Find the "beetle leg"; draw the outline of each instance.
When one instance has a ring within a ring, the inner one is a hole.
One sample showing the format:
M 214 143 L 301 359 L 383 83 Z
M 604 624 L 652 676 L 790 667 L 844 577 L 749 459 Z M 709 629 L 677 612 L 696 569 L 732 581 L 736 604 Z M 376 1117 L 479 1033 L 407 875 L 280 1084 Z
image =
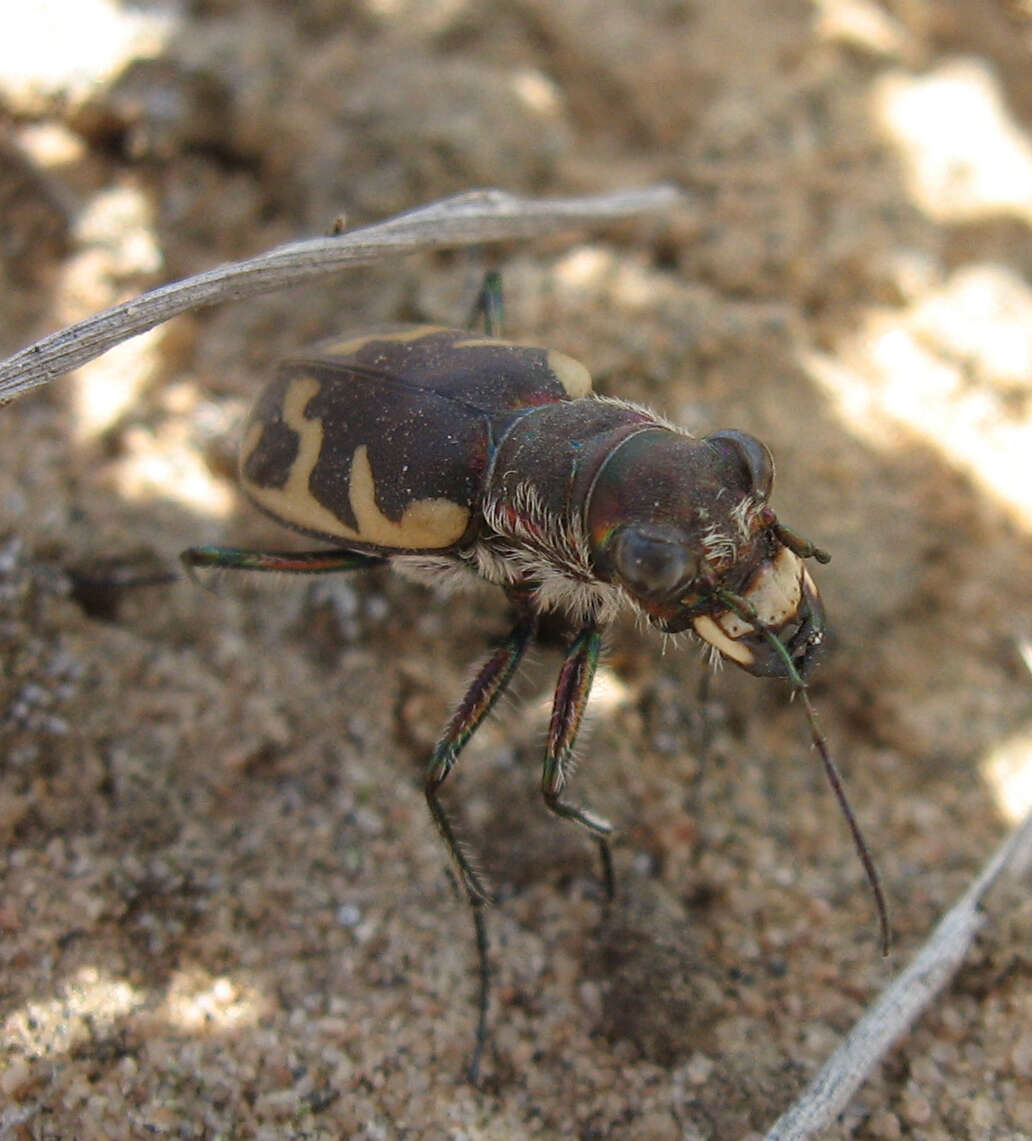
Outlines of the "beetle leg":
M 367 569 L 384 564 L 387 559 L 348 550 L 323 550 L 303 552 L 266 552 L 219 546 L 202 546 L 190 548 L 182 552 L 180 558 L 189 576 L 194 579 L 197 568 L 226 569 L 240 569 L 257 571 L 310 574 Z
M 584 713 L 596 670 L 602 638 L 600 630 L 592 623 L 581 629 L 568 651 L 557 682 L 542 775 L 542 791 L 546 805 L 552 812 L 585 828 L 598 840 L 602 865 L 604 887 L 608 899 L 613 897 L 613 874 L 608 839 L 612 832 L 610 823 L 589 810 L 566 801 L 561 797 L 569 775 L 574 744 Z
M 496 271 L 488 271 L 484 277 L 467 324 L 472 328 L 478 319 L 482 316 L 486 335 L 490 337 L 501 337 L 503 327 L 503 295 L 501 274 Z
M 506 688 L 536 632 L 536 618 L 526 611 L 509 634 L 482 666 L 444 731 L 432 755 L 426 772 L 424 787 L 429 810 L 456 868 L 472 912 L 477 949 L 479 978 L 478 1009 L 474 1051 L 468 1071 L 469 1080 L 475 1087 L 478 1082 L 480 1063 L 486 1041 L 490 979 L 487 932 L 482 909 L 490 899 L 490 892 L 465 852 L 437 793 L 456 762 L 458 756 Z
M 446 727 L 432 755 L 426 772 L 424 788 L 430 812 L 455 864 L 462 884 L 472 905 L 477 906 L 489 900 L 490 894 L 461 845 L 439 798 L 438 791 L 452 769 L 461 751 L 479 727 L 507 686 L 536 631 L 536 618 L 525 614 L 482 666 Z

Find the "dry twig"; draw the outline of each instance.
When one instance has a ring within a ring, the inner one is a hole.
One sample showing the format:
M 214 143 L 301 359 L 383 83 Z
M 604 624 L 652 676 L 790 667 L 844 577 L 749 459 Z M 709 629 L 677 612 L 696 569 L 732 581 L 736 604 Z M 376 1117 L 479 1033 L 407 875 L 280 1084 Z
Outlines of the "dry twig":
M 153 290 L 46 337 L 0 363 L 0 405 L 95 358 L 112 347 L 183 312 L 270 292 L 358 265 L 425 250 L 459 247 L 578 229 L 670 209 L 685 199 L 674 186 L 658 185 L 651 188 L 576 198 L 527 199 L 493 189 L 478 190 L 444 199 L 366 227 L 329 236 L 292 243 L 245 261 L 226 264 Z

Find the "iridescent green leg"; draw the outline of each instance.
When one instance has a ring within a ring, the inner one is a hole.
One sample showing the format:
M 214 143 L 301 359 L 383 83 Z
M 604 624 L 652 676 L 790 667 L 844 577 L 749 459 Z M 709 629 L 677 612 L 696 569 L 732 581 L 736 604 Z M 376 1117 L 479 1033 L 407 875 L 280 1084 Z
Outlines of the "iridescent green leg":
M 348 550 L 322 550 L 302 552 L 266 552 L 219 546 L 200 546 L 183 551 L 180 558 L 190 577 L 195 578 L 194 571 L 199 568 L 212 569 L 240 569 L 253 571 L 304 574 L 329 573 L 367 569 L 384 564 L 387 560 L 381 557 L 363 554 Z
M 506 688 L 536 631 L 536 618 L 528 613 L 523 616 L 483 665 L 445 729 L 431 757 L 425 776 L 425 793 L 431 815 L 452 859 L 472 911 L 478 954 L 480 984 L 474 1053 L 469 1068 L 470 1081 L 476 1085 L 487 1034 L 487 1020 L 490 978 L 488 956 L 488 942 L 482 907 L 490 900 L 490 893 L 462 846 L 440 800 L 438 792 L 454 765 L 461 751 L 479 727 Z
M 608 839 L 612 832 L 612 825 L 589 810 L 567 802 L 562 796 L 568 777 L 575 739 L 581 724 L 596 670 L 601 643 L 601 632 L 591 623 L 581 629 L 568 651 L 557 682 L 542 775 L 542 790 L 546 805 L 552 812 L 585 828 L 598 840 L 605 888 L 608 899 L 613 896 L 613 874 Z
M 431 757 L 425 776 L 425 791 L 431 814 L 455 864 L 463 887 L 473 903 L 489 902 L 490 893 L 471 864 L 456 836 L 438 795 L 438 790 L 451 771 L 461 751 L 479 727 L 507 686 L 535 633 L 537 621 L 531 616 L 524 616 L 515 626 L 507 637 L 495 650 L 483 665 L 446 727 Z
M 504 319 L 502 281 L 500 273 L 496 271 L 488 271 L 485 275 L 472 310 L 468 324 L 472 328 L 482 316 L 485 333 L 491 337 L 501 337 Z

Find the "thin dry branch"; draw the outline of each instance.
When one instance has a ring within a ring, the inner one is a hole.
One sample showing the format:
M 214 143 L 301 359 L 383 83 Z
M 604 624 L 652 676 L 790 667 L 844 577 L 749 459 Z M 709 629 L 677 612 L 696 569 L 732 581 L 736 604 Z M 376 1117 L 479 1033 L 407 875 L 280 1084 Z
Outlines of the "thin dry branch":
M 575 198 L 527 199 L 489 188 L 444 199 L 363 228 L 285 245 L 253 258 L 220 266 L 153 290 L 39 340 L 0 363 L 0 405 L 26 391 L 49 382 L 95 358 L 116 345 L 183 312 L 270 292 L 358 265 L 430 249 L 453 248 L 579 229 L 671 209 L 685 199 L 673 185 L 659 185 L 644 189 Z
M 960 967 L 985 919 L 979 904 L 988 890 L 1006 870 L 1020 876 L 1032 865 L 1032 811 L 998 849 L 965 893 L 943 918 L 914 959 L 859 1020 L 801 1097 L 781 1116 L 765 1136 L 764 1141 L 803 1141 L 832 1126 L 855 1092 L 896 1041 L 907 1032 L 940 991 L 944 989 Z

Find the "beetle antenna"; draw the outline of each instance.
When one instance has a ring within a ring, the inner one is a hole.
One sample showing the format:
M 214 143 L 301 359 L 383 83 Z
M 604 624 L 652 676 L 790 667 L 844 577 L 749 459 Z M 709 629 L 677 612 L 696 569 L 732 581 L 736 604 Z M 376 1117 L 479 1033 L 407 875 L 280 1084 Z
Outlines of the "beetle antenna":
M 762 514 L 762 518 L 767 526 L 771 527 L 777 540 L 802 559 L 813 558 L 820 564 L 825 565 L 831 562 L 831 556 L 829 552 L 817 546 L 797 532 L 781 523 L 770 508 L 766 508 Z
M 828 780 L 849 828 L 855 847 L 873 893 L 880 926 L 883 957 L 889 954 L 891 935 L 887 908 L 879 874 L 849 801 L 838 769 L 832 757 L 825 735 L 818 724 L 815 711 L 809 697 L 808 690 L 785 644 L 768 625 L 761 620 L 752 604 L 746 599 L 730 591 L 718 590 L 715 595 L 740 617 L 760 630 L 783 662 L 793 695 L 799 694 L 810 730 L 812 741 L 820 757 Z

